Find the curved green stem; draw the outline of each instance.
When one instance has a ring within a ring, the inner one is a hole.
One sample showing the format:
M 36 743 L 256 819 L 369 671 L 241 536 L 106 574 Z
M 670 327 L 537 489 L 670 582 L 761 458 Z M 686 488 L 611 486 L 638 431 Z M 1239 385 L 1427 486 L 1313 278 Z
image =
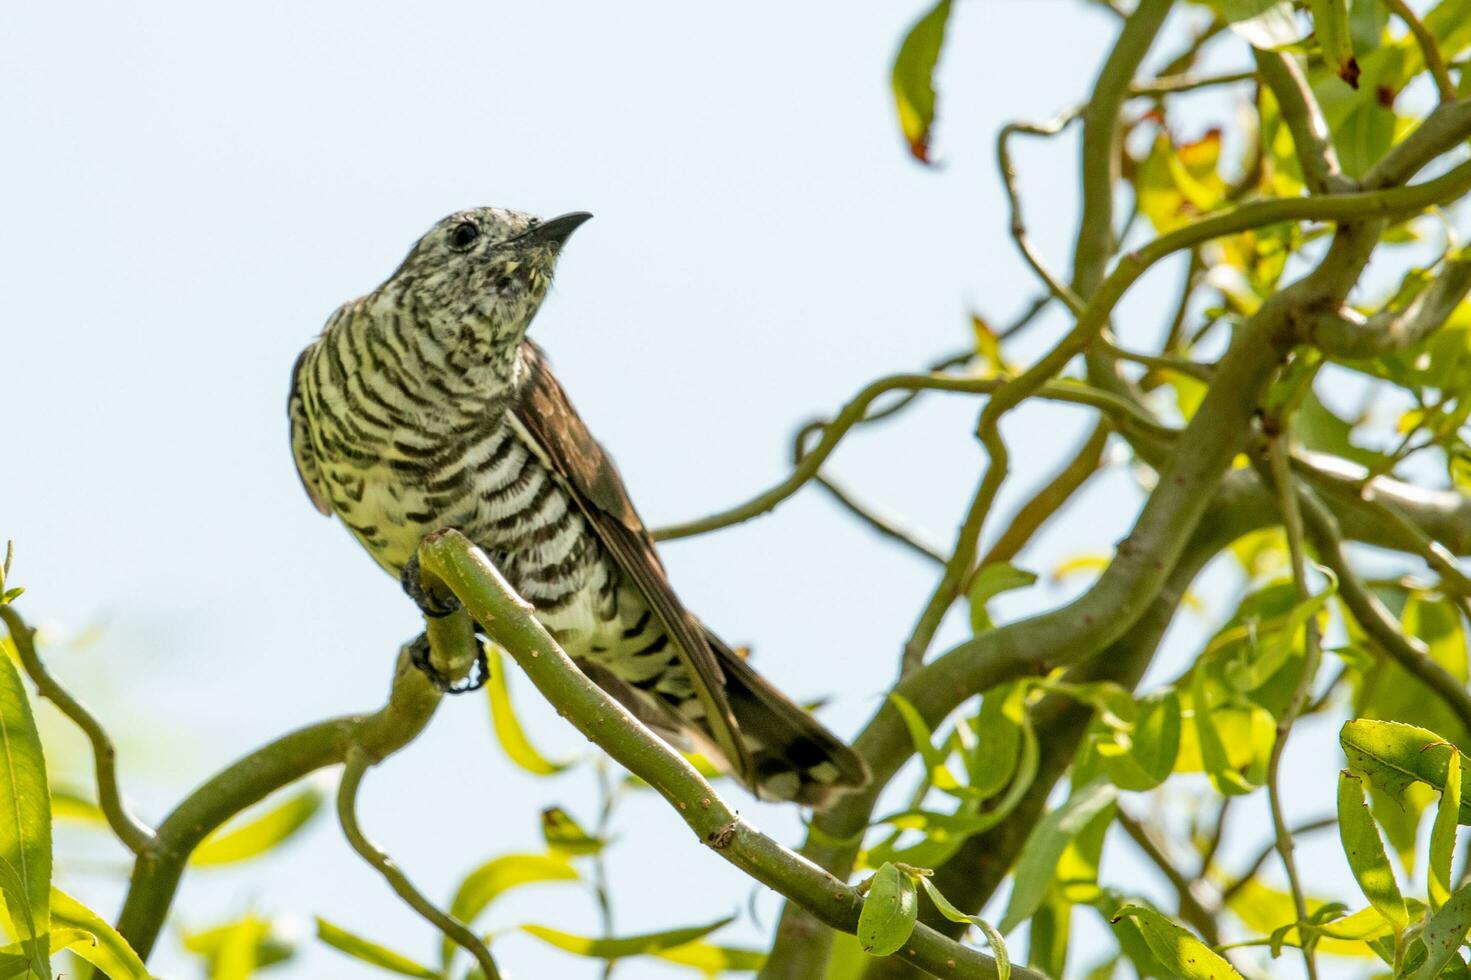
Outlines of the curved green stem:
M 500 980 L 501 975 L 488 949 L 464 924 L 440 910 L 417 890 L 394 861 L 364 834 L 357 819 L 356 802 L 363 777 L 376 760 L 361 748 L 354 747 L 349 750 L 342 774 L 337 797 L 337 812 L 344 835 L 357 853 L 386 879 L 395 892 L 412 908 L 473 957 L 487 980 Z
M 35 684 L 41 696 L 53 702 L 59 710 L 82 730 L 92 747 L 99 806 L 115 835 L 134 854 L 141 854 L 155 842 L 155 832 L 130 812 L 121 793 L 117 771 L 115 746 L 98 720 L 84 705 L 69 694 L 46 669 L 35 651 L 33 633 L 10 605 L 0 605 L 0 616 L 9 630 L 22 666 Z

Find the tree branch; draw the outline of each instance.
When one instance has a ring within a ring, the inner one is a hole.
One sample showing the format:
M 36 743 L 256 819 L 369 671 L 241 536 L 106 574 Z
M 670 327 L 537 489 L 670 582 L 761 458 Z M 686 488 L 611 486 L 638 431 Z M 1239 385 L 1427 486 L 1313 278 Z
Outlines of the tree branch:
M 421 568 L 447 585 L 491 638 L 509 653 L 546 699 L 583 734 L 662 795 L 703 843 L 747 874 L 803 906 L 832 928 L 854 932 L 863 901 L 856 890 L 757 831 L 728 806 L 682 755 L 643 726 L 629 712 L 578 669 L 479 549 L 457 532 L 448 530 L 431 533 L 420 546 Z M 995 960 L 920 925 L 900 955 L 937 976 L 997 977 Z M 1014 967 L 1012 977 L 1043 980 L 1037 973 Z
M 424 918 L 473 957 L 487 980 L 500 980 L 501 975 L 488 949 L 463 923 L 440 910 L 419 892 L 391 858 L 365 836 L 357 819 L 356 804 L 361 782 L 369 767 L 377 761 L 360 748 L 353 747 L 348 753 L 341 778 L 337 799 L 337 811 L 340 825 L 349 843 L 360 856 L 386 879 L 397 895 Z
M 884 394 L 897 390 L 928 390 L 972 394 L 990 394 L 1004 388 L 1007 383 L 1004 379 L 970 377 L 936 374 L 900 374 L 877 380 L 864 388 L 825 426 L 819 444 L 805 455 L 789 476 L 775 486 L 736 506 L 700 519 L 655 529 L 652 533 L 656 541 L 673 540 L 732 526 L 769 512 L 812 480 L 847 432 L 864 419 L 868 406 Z M 1043 386 L 1036 394 L 1043 399 L 1094 407 L 1117 418 L 1122 426 L 1132 426 L 1162 437 L 1172 437 L 1176 431 L 1154 421 L 1124 399 L 1078 382 L 1059 382 Z
M 151 844 L 137 857 L 117 927 L 142 958 L 151 952 L 166 917 L 190 855 L 207 836 L 231 818 L 276 791 L 321 768 L 344 762 L 355 749 L 380 760 L 406 745 L 424 729 L 442 696 L 411 663 L 406 647 L 400 651 L 388 703 L 376 713 L 344 716 L 315 724 L 278 739 L 231 764 L 194 791 L 163 820 Z M 430 624 L 431 647 L 437 647 L 436 638 L 469 629 L 463 612 Z M 459 656 L 442 657 L 436 648 L 436 668 Z
M 1457 95 L 1456 85 L 1450 75 L 1437 41 L 1420 18 L 1404 0 L 1385 0 L 1385 5 L 1399 17 L 1414 37 L 1422 52 L 1427 67 L 1435 83 L 1440 100 L 1444 103 L 1454 101 Z
M 46 669 L 35 651 L 33 633 L 10 605 L 0 605 L 0 620 L 4 621 L 14 642 L 21 665 L 36 685 L 41 696 L 49 700 L 84 733 L 92 748 L 99 806 L 113 832 L 124 845 L 136 855 L 145 852 L 155 842 L 155 832 L 130 812 L 122 796 L 117 771 L 115 746 L 98 720 L 87 708 L 68 693 Z
M 1353 183 L 1342 174 L 1326 122 L 1306 78 L 1294 58 L 1289 54 L 1252 47 L 1252 51 L 1261 77 L 1276 99 L 1284 122 L 1292 137 L 1306 185 L 1312 193 L 1319 194 L 1350 189 Z
M 1471 289 L 1471 257 L 1460 256 L 1448 260 L 1439 275 L 1400 310 L 1386 309 L 1366 319 L 1346 310 L 1328 312 L 1314 320 L 1308 329 L 1312 343 L 1330 356 L 1343 359 L 1365 359 L 1405 350 L 1439 330 Z

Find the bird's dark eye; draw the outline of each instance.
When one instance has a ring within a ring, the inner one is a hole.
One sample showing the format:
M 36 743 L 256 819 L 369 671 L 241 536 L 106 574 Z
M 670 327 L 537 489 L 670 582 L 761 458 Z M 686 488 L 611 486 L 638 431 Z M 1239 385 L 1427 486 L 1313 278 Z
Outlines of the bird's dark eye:
M 455 226 L 450 233 L 449 244 L 451 248 L 461 251 L 469 249 L 478 240 L 480 232 L 477 226 L 472 222 L 466 221 Z

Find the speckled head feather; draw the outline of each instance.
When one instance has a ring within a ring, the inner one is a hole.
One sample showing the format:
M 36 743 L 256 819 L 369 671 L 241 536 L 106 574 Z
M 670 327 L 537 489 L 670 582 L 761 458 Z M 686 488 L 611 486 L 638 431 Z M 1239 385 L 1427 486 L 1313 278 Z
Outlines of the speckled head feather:
M 461 211 L 444 218 L 418 240 L 394 273 L 366 301 L 375 310 L 412 308 L 420 326 L 429 330 L 435 342 L 454 354 L 458 366 L 486 360 L 509 364 L 550 286 L 559 250 L 571 232 L 592 216 L 582 211 L 545 221 L 523 212 L 488 207 Z

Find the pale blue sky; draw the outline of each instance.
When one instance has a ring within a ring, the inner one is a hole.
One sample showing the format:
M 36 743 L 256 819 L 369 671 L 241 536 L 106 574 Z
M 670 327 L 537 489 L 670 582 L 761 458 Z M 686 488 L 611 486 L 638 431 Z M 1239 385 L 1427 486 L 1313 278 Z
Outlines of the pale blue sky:
M 0 378 L 8 465 L 0 482 L 0 538 L 16 538 L 23 612 L 60 636 L 97 623 L 101 636 L 84 651 L 54 650 L 49 659 L 119 734 L 128 793 L 151 819 L 223 762 L 294 726 L 381 702 L 397 644 L 417 630 L 415 610 L 340 527 L 319 517 L 296 484 L 283 408 L 292 360 L 338 303 L 373 288 L 431 223 L 457 208 L 493 203 L 548 215 L 583 208 L 598 216 L 570 242 L 557 285 L 533 329 L 595 433 L 610 447 L 650 524 L 689 518 L 739 501 L 784 474 L 794 425 L 837 406 L 874 375 L 913 368 L 967 343 L 971 308 L 1003 322 L 1036 291 L 1010 244 L 991 140 L 1004 120 L 1048 117 L 1086 92 L 1113 21 L 1079 3 L 976 0 L 959 6 L 943 71 L 937 169 L 909 160 L 893 119 L 887 69 L 901 34 L 923 5 L 595 3 L 57 4 L 22 0 L 8 4 L 0 44 L 0 126 L 8 136 L 0 192 L 0 258 L 7 308 Z M 935 574 L 808 491 L 765 520 L 663 549 L 684 600 L 733 642 L 753 644 L 758 666 L 799 698 L 834 696 L 825 718 L 849 735 L 874 708 Z M 539 847 L 538 809 L 556 802 L 591 820 L 594 795 L 590 773 L 535 781 L 512 769 L 492 743 L 481 698 L 447 702 L 427 735 L 368 779 L 363 821 L 430 895 L 443 900 L 461 873 L 493 854 Z M 233 872 L 191 874 L 177 904 L 184 924 L 201 928 L 249 910 L 304 922 L 317 913 L 423 959 L 438 943 L 324 821 L 278 856 Z M 855 438 L 831 470 L 935 542 L 948 542 L 981 468 L 972 402 L 933 399 L 899 426 Z M 621 810 L 610 864 L 622 931 L 695 924 L 745 909 L 751 884 L 705 850 L 657 800 L 636 796 Z M 1074 140 L 1024 147 L 1022 181 L 1037 242 L 1064 268 L 1075 213 Z M 1129 473 L 1116 469 L 1022 561 L 1042 571 L 1071 554 L 1108 552 L 1139 500 Z M 1064 458 L 1090 419 L 1073 409 L 1023 411 L 1004 428 L 1017 454 L 1007 505 Z M 546 888 L 507 898 L 488 919 L 497 928 L 533 920 L 593 933 L 593 904 L 575 888 Z M 507 976 L 593 976 L 589 966 L 514 935 L 496 944 Z M 1146 279 L 1118 319 L 1142 345 L 1153 336 L 1176 289 L 1172 268 Z M 62 851 L 64 883 L 111 915 L 121 883 Z M 310 942 L 281 978 L 380 976 Z M 549 754 L 584 751 L 583 742 L 520 685 L 521 703 Z M 796 810 L 754 803 L 732 788 L 743 814 L 786 841 L 800 841 Z M 196 972 L 171 933 L 161 941 L 154 965 L 171 978 Z M 1082 586 L 1076 581 L 1002 604 L 1014 616 Z M 1295 806 L 1315 816 L 1331 803 L 1308 782 Z M 757 941 L 765 934 L 745 919 L 720 938 Z M 763 892 L 760 929 L 772 926 L 778 903 Z M 640 962 L 628 977 L 677 975 Z M 118 865 L 121 850 L 85 848 Z

